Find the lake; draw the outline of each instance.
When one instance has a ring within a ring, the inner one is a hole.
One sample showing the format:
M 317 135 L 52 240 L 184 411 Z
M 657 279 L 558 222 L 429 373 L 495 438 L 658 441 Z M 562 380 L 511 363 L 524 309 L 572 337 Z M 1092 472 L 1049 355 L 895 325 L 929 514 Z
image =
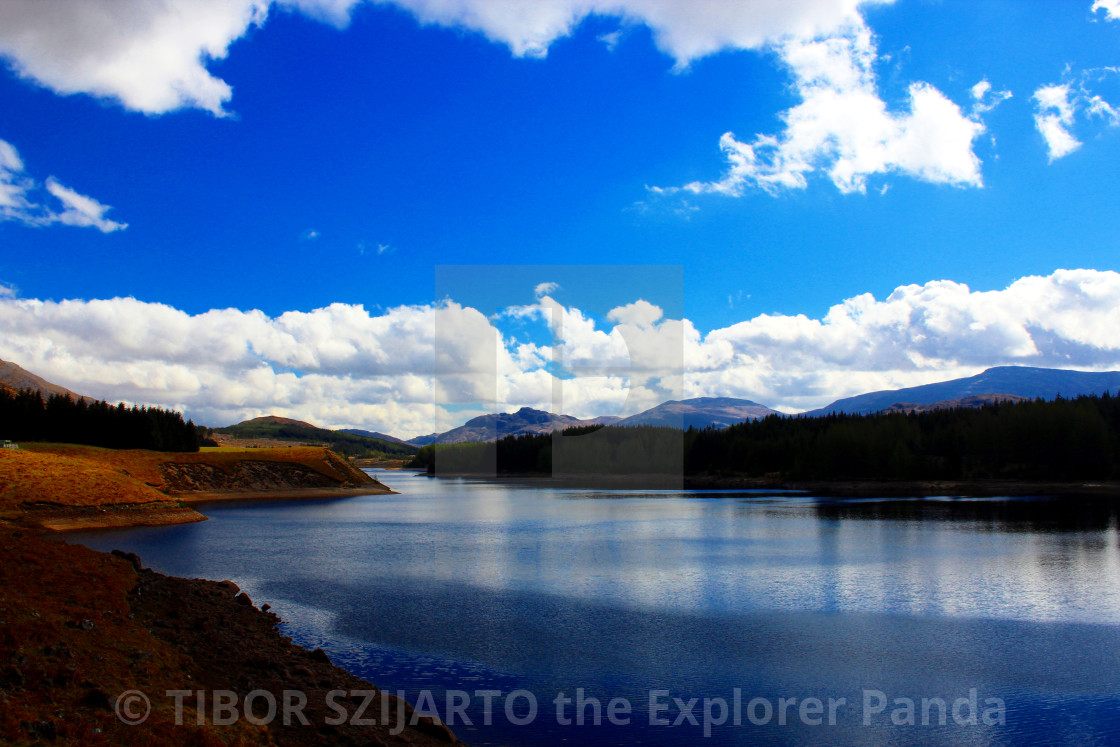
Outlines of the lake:
M 305 646 L 322 646 L 336 663 L 445 717 L 450 703 L 457 737 L 470 744 L 689 745 L 861 745 L 1116 744 L 1120 739 L 1120 539 L 1117 509 L 1112 499 L 1018 499 L 832 500 L 791 493 L 604 491 L 555 487 L 546 481 L 514 483 L 458 480 L 379 471 L 376 475 L 400 495 L 207 504 L 201 509 L 212 520 L 198 524 L 84 533 L 71 538 L 96 549 L 136 551 L 147 565 L 166 574 L 236 581 L 258 605 L 268 602 L 285 621 L 283 631 Z

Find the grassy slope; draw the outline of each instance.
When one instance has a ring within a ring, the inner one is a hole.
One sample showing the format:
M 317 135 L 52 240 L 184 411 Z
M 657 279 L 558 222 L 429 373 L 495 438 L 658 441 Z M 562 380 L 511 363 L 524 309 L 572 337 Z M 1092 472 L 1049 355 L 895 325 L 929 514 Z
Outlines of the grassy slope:
M 0 508 L 10 509 L 24 503 L 49 503 L 67 506 L 96 506 L 114 503 L 125 504 L 137 504 L 167 501 L 170 497 L 130 474 L 122 467 L 107 461 L 98 460 L 95 455 L 81 454 L 75 450 L 94 451 L 92 447 L 71 447 L 54 453 L 36 449 L 0 450 Z
M 26 444 L 17 450 L 0 450 L 0 522 L 20 518 L 28 504 L 48 504 L 61 507 L 83 509 L 161 506 L 167 509 L 147 523 L 171 523 L 202 520 L 203 516 L 186 508 L 176 507 L 171 503 L 177 497 L 168 493 L 160 466 L 168 462 L 209 464 L 230 472 L 239 461 L 297 463 L 346 485 L 368 479 L 364 474 L 322 447 L 238 450 L 234 449 L 206 449 L 196 453 L 171 453 L 140 450 L 116 450 L 69 444 Z

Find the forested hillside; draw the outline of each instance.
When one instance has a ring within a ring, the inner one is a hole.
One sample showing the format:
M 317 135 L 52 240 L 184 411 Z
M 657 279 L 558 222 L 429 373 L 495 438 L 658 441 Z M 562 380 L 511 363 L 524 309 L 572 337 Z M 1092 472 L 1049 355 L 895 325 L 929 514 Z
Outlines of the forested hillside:
M 1120 480 L 1120 397 L 1105 395 L 1046 401 L 1003 402 L 975 408 L 855 415 L 837 414 L 807 418 L 773 416 L 720 429 L 678 431 L 667 428 L 605 427 L 591 439 L 571 438 L 597 429 L 570 429 L 563 432 L 563 450 L 555 449 L 553 435 L 507 437 L 494 443 L 423 447 L 414 465 L 436 472 L 479 471 L 559 473 L 552 463 L 556 455 L 583 466 L 582 473 L 631 474 L 647 468 L 669 472 L 682 456 L 684 474 L 726 474 L 799 480 L 963 480 L 986 479 L 1049 480 Z
M 349 457 L 379 457 L 401 459 L 411 458 L 417 452 L 417 447 L 398 441 L 391 441 L 347 432 L 320 428 L 305 422 L 270 416 L 266 416 L 222 428 L 210 429 L 212 433 L 226 434 L 242 439 L 260 438 L 299 443 L 323 445 L 335 452 Z
M 179 412 L 150 407 L 127 407 L 123 404 L 111 405 L 106 402 L 72 398 L 66 395 L 53 394 L 44 399 L 41 392 L 26 389 L 15 393 L 0 389 L 0 438 L 16 441 L 48 441 L 89 445 L 118 449 L 147 449 L 172 452 L 195 452 L 200 448 L 197 431 L 192 421 L 185 422 Z

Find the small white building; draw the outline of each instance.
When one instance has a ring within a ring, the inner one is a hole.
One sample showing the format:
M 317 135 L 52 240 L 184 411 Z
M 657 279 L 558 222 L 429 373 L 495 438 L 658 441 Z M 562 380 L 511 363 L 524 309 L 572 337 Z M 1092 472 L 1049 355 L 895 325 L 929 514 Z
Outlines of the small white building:
M 19 449 L 19 445 L 8 440 L 0 440 L 0 448 L 9 449 Z

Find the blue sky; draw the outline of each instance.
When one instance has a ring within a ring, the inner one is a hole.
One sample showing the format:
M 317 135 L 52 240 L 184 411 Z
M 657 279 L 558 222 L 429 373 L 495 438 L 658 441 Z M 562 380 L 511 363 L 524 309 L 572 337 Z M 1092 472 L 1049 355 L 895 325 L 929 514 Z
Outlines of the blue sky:
M 595 320 L 599 343 L 613 335 L 607 311 L 643 299 L 661 307 L 662 317 L 639 321 L 684 341 L 685 371 L 610 383 L 564 400 L 583 415 L 606 414 L 628 386 L 648 394 L 727 394 L 797 411 L 859 391 L 964 375 L 1001 362 L 1105 369 L 1120 365 L 1115 322 L 1120 150 L 1120 6 L 1114 1 L 831 0 L 683 3 L 672 0 L 392 3 L 321 0 L 141 3 L 137 0 L 58 0 L 48 12 L 31 0 L 0 2 L 0 290 L 0 356 L 94 396 L 179 406 L 211 425 L 273 410 L 326 423 L 416 433 L 455 423 L 417 381 L 430 373 L 432 351 L 391 355 L 382 331 L 419 322 L 440 301 L 478 312 L 503 334 L 498 407 L 545 404 L 545 369 L 547 329 L 526 332 L 498 307 L 554 303 Z M 441 265 L 578 266 L 571 280 L 523 272 L 484 298 L 477 282 L 437 296 L 435 268 Z M 585 268 L 593 265 L 681 267 L 680 289 L 659 291 L 623 270 L 613 285 Z M 235 394 L 253 376 L 255 394 Z M 277 353 L 277 334 L 295 347 Z M 596 349 L 591 337 L 570 350 Z

